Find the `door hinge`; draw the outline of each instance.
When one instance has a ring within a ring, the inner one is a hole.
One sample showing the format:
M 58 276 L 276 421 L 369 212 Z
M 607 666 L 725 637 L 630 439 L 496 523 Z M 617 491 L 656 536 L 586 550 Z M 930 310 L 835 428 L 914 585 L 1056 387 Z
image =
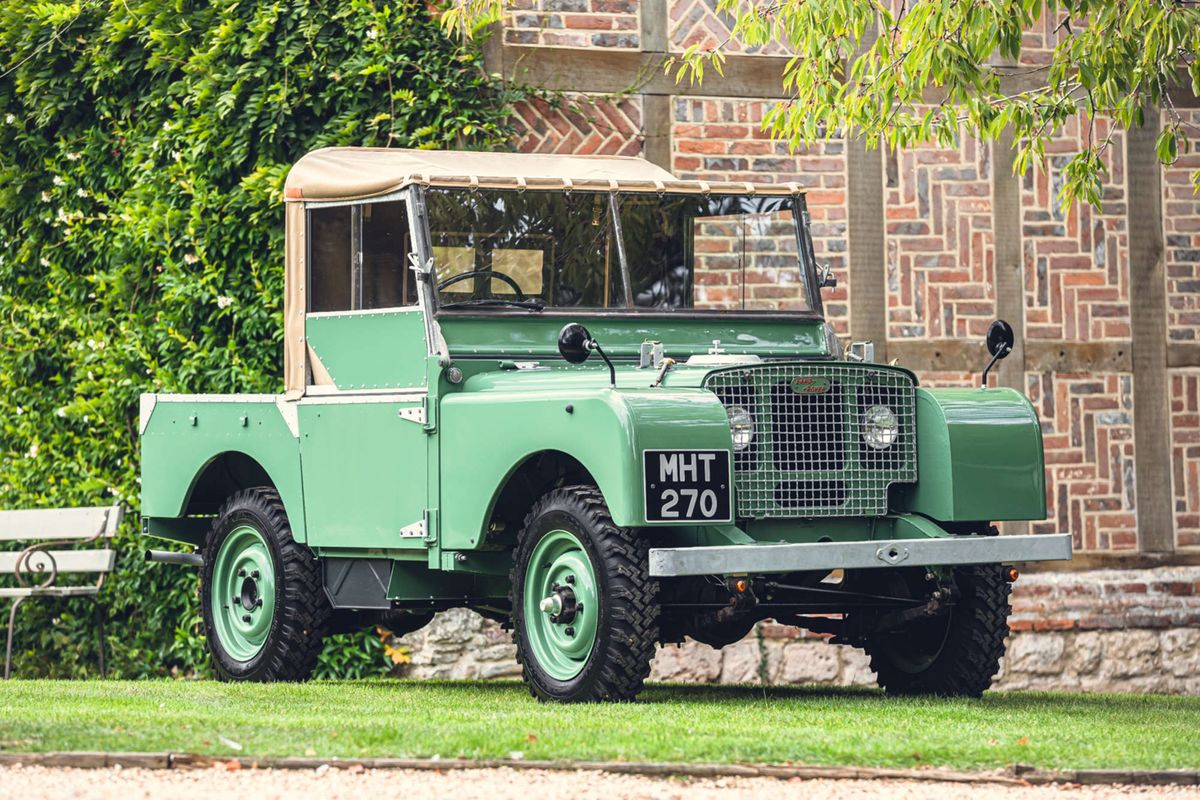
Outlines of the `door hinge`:
M 400 538 L 405 539 L 424 539 L 426 535 L 427 527 L 425 518 L 402 528 L 399 533 Z
M 423 426 L 427 423 L 426 403 L 426 399 L 422 398 L 420 405 L 409 407 L 400 408 L 397 415 L 402 419 L 413 422 Z

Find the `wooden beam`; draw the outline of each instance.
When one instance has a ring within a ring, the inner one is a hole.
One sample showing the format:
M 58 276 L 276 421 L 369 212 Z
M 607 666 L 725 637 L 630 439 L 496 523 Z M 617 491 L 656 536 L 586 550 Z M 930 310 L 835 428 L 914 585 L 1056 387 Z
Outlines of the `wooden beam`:
M 1025 369 L 1030 372 L 1128 372 L 1133 369 L 1132 346 L 1128 340 L 1092 342 L 1061 342 L 1047 341 L 1025 342 Z
M 659 95 L 643 95 L 642 100 L 643 134 L 643 157 L 652 163 L 669 171 L 672 169 L 672 124 L 673 118 L 672 101 L 670 97 Z
M 998 384 L 1024 392 L 1025 373 L 1027 369 L 1025 333 L 1022 231 L 1020 203 L 1021 177 L 1012 172 L 1015 161 L 1014 139 L 1011 129 L 1006 129 L 992 145 L 992 205 L 996 306 L 997 317 L 1010 323 L 1015 333 L 1014 351 L 999 364 L 997 371 Z
M 1200 367 L 1200 343 L 1180 342 L 1170 342 L 1167 347 L 1168 366 L 1174 368 L 1185 367 Z
M 664 65 L 672 55 L 663 51 L 637 51 L 608 48 L 572 49 L 531 46 L 504 45 L 501 72 L 511 80 L 555 91 L 612 94 L 673 95 L 772 99 L 786 96 L 782 84 L 783 71 L 788 59 L 783 57 L 731 55 L 724 66 L 724 78 L 709 71 L 702 83 L 692 84 L 685 80 L 676 84 L 674 68 L 669 74 L 664 74 Z
M 1127 132 L 1127 164 L 1130 290 L 1134 403 L 1134 445 L 1136 500 L 1139 549 L 1148 553 L 1170 553 L 1175 546 L 1171 467 L 1170 421 L 1168 403 L 1167 326 L 1162 205 L 1161 168 L 1156 156 L 1155 141 L 1160 129 L 1160 113 L 1158 109 L 1147 109 L 1144 126 Z
M 850 335 L 851 341 L 874 341 L 875 359 L 880 362 L 888 361 L 885 230 L 883 168 L 883 151 L 879 144 L 870 149 L 862 138 L 846 141 L 848 198 L 847 239 L 849 283 Z
M 668 24 L 669 16 L 667 0 L 642 0 L 639 4 L 640 32 L 640 49 L 644 51 L 659 52 L 666 52 L 670 49 L 668 41 Z
M 663 65 L 676 54 L 669 51 L 667 39 L 665 6 L 656 13 L 659 0 L 647 1 L 647 8 L 642 11 L 642 50 L 607 48 L 586 49 L 504 44 L 501 33 L 494 34 L 485 43 L 485 66 L 491 72 L 500 72 L 512 80 L 552 90 L 602 94 L 620 93 L 768 99 L 791 96 L 783 87 L 783 76 L 791 57 L 730 54 L 723 68 L 724 77 L 708 69 L 703 83 L 675 82 L 675 68 L 665 75 Z M 1033 73 L 1003 77 L 1000 91 L 1009 95 L 1035 90 L 1045 84 L 1042 75 Z M 1187 86 L 1172 89 L 1169 93 L 1178 108 L 1197 108 L 1200 103 Z M 945 98 L 945 91 L 931 86 L 924 94 L 924 102 L 935 105 Z
M 1049 342 L 1036 340 L 1024 342 L 1021 353 L 1010 356 L 1002 365 L 1023 356 L 1022 371 L 1037 372 L 1099 372 L 1104 371 L 1129 372 L 1132 368 L 1132 347 L 1129 341 L 1097 342 Z M 888 346 L 888 356 L 897 360 L 900 366 L 919 371 L 980 372 L 990 358 L 983 340 L 942 339 L 938 340 L 891 340 Z M 1014 388 L 1024 389 L 1014 383 Z
M 670 95 L 650 93 L 642 93 L 643 157 L 652 163 L 668 171 L 672 170 L 672 156 L 673 102 Z M 641 0 L 639 5 L 640 25 L 640 45 L 643 50 L 662 53 L 669 49 L 667 24 L 669 19 L 667 0 Z

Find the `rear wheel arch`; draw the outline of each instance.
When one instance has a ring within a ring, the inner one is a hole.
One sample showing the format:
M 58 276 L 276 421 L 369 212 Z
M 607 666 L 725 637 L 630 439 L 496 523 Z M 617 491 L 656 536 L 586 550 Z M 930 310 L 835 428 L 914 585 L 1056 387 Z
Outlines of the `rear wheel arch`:
M 228 449 L 215 454 L 198 467 L 190 483 L 176 502 L 173 498 L 167 506 L 147 516 L 166 517 L 190 517 L 215 515 L 228 498 L 241 491 L 256 488 L 268 488 L 277 492 L 281 498 L 296 542 L 306 542 L 306 516 L 304 512 L 299 459 L 293 461 L 290 456 L 274 456 L 269 452 L 257 453 L 252 450 L 238 450 Z
M 257 487 L 267 487 L 278 490 L 278 486 L 267 470 L 257 459 L 242 451 L 231 450 L 219 453 L 207 461 L 196 474 L 184 497 L 182 512 L 186 516 L 215 514 L 229 497 L 242 490 Z

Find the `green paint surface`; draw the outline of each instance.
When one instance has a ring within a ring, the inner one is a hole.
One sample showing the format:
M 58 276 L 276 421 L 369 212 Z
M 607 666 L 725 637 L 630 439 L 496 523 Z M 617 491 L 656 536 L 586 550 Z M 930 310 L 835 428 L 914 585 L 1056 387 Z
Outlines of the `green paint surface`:
M 590 559 L 578 537 L 564 529 L 547 532 L 530 555 L 526 570 L 523 604 L 526 623 L 525 632 L 533 654 L 542 669 L 557 680 L 568 681 L 581 672 L 591 654 L 596 637 L 600 605 L 596 574 Z M 561 610 L 560 604 L 549 610 L 542 608 L 543 602 L 556 600 L 556 587 L 568 587 L 582 608 L 570 623 L 550 618 Z
M 508 758 L 514 751 L 529 759 L 550 759 L 744 763 L 750 762 L 907 767 L 938 766 L 988 770 L 1018 762 L 1042 768 L 1168 769 L 1200 767 L 1195 738 L 1200 724 L 1200 697 L 988 692 L 982 700 L 894 699 L 874 690 L 798 687 L 650 685 L 635 704 L 567 705 L 537 703 L 520 683 L 374 681 L 263 685 L 189 681 L 15 681 L 0 683 L 0 749 L 15 752 L 76 750 L 196 752 L 231 757 L 277 756 L 370 757 Z M 243 746 L 236 751 L 219 737 Z
M 917 389 L 918 462 L 918 483 L 903 496 L 902 508 L 945 521 L 1043 520 L 1046 515 L 1045 480 L 1040 422 L 1027 397 L 1008 388 L 975 389 L 955 388 L 947 389 Z
M 211 607 L 216 633 L 226 653 L 239 662 L 248 662 L 260 652 L 270 631 L 276 602 L 276 577 L 272 555 L 261 532 L 249 525 L 241 525 L 229 533 L 216 552 L 211 589 Z
M 302 542 L 305 536 L 305 518 L 301 483 L 300 448 L 276 405 L 270 402 L 222 402 L 167 401 L 160 399 L 141 438 L 141 512 L 144 517 L 176 518 L 183 515 L 196 480 L 214 459 L 226 452 L 243 453 L 262 466 L 281 495 L 295 537 Z
M 528 313 L 475 315 L 443 312 L 438 319 L 452 356 L 489 355 L 516 357 L 544 356 L 558 360 L 557 335 L 568 321 L 583 324 L 611 357 L 637 357 L 641 343 L 649 340 L 663 342 L 665 356 L 681 361 L 692 355 L 705 353 L 719 339 L 721 349 L 733 354 L 752 353 L 762 356 L 817 356 L 825 354 L 821 320 L 803 317 L 777 318 L 749 315 L 681 313 L 640 313 L 607 315 L 554 313 L 533 315 Z
M 480 541 L 492 504 L 508 476 L 532 455 L 545 451 L 562 451 L 579 460 L 596 481 L 618 526 L 644 525 L 640 452 L 647 448 L 694 448 L 729 449 L 731 442 L 727 415 L 714 393 L 695 388 L 648 387 L 655 372 L 626 366 L 618 370 L 618 389 L 610 388 L 607 371 L 588 368 L 496 371 L 469 378 L 461 391 L 444 397 L 440 405 L 439 433 L 441 466 L 440 503 L 442 548 L 472 548 Z
M 400 389 L 424 387 L 426 382 L 425 357 L 428 352 L 422 313 L 416 307 L 396 310 L 347 312 L 334 314 L 311 314 L 306 317 L 305 327 L 307 340 L 339 390 L 396 388 Z
M 304 498 L 309 546 L 341 548 L 424 548 L 422 538 L 400 538 L 400 529 L 421 521 L 426 507 L 427 480 L 426 459 L 429 437 L 421 424 L 399 417 L 400 409 L 419 407 L 417 403 L 373 402 L 299 405 L 300 447 L 304 480 Z

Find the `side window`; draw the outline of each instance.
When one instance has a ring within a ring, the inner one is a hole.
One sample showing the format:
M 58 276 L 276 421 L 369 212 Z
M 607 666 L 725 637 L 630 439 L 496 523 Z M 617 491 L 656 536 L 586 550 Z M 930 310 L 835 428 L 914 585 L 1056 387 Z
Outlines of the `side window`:
M 310 285 L 310 310 L 314 312 L 376 309 L 410 305 L 416 302 L 415 289 L 408 265 L 411 242 L 406 205 L 402 200 L 350 206 L 312 209 L 309 213 L 311 274 Z
M 309 213 L 310 279 L 309 284 L 310 311 L 318 312 L 348 310 L 351 306 L 351 277 L 353 256 L 352 237 L 352 207 L 313 208 Z

